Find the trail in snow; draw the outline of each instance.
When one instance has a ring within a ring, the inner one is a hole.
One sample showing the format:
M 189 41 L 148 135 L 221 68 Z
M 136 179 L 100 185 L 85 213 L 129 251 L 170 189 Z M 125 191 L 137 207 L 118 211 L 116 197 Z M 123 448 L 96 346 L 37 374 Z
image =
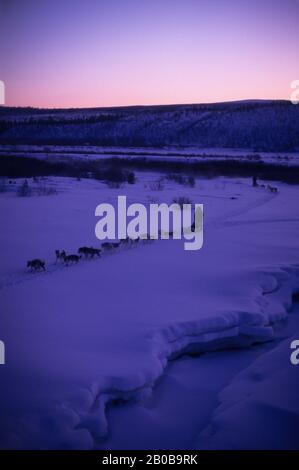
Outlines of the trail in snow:
M 66 266 L 61 262 L 55 262 L 47 256 L 43 256 L 42 259 L 46 261 L 46 272 L 32 272 L 24 269 L 17 272 L 2 276 L 0 279 L 0 290 L 12 286 L 28 281 L 33 281 L 41 276 L 51 275 L 62 269 L 72 269 L 76 266 Z M 235 222 L 230 220 L 230 219 L 240 215 L 244 215 L 249 211 L 255 208 L 263 205 L 275 198 L 277 196 L 270 194 L 266 194 L 256 201 L 245 204 L 243 204 L 242 209 L 234 209 L 220 216 L 215 220 L 205 223 L 204 230 L 207 228 L 221 228 L 226 225 L 235 226 L 251 222 Z M 102 253 L 102 257 L 114 255 L 121 251 L 138 247 L 135 245 L 133 246 L 123 246 L 114 251 L 106 252 L 108 251 Z M 227 198 L 223 196 L 204 195 L 200 194 L 200 197 L 210 197 L 227 200 Z M 153 241 L 142 241 L 138 246 L 146 244 Z M 83 262 L 100 261 L 99 259 L 95 260 L 85 260 L 84 258 Z M 287 219 L 284 221 L 298 221 L 299 219 Z M 262 221 L 257 222 L 262 224 Z
M 32 271 L 28 269 L 24 270 L 4 276 L 0 277 L 0 290 L 9 287 L 17 285 L 27 281 L 33 281 L 37 280 L 46 276 L 52 275 L 62 270 L 79 269 L 81 264 L 93 263 L 94 262 L 99 262 L 107 257 L 113 256 L 122 251 L 134 249 L 143 244 L 147 244 L 150 242 L 141 242 L 137 245 L 128 246 L 123 246 L 112 251 L 107 251 L 102 253 L 100 258 L 88 259 L 84 258 L 80 260 L 78 264 L 65 265 L 61 260 L 57 262 L 49 260 L 49 258 L 43 258 L 46 262 L 46 271 Z

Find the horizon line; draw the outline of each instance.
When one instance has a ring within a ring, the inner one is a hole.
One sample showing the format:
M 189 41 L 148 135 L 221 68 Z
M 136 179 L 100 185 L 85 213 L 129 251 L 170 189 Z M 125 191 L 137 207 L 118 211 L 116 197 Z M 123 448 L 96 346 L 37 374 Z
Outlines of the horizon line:
M 247 98 L 239 100 L 229 100 L 221 101 L 201 102 L 179 103 L 150 104 L 137 104 L 123 105 L 101 106 L 79 107 L 40 107 L 29 105 L 24 106 L 12 105 L 1 104 L 0 108 L 22 109 L 41 110 L 61 111 L 62 110 L 84 110 L 107 109 L 124 109 L 128 108 L 159 107 L 192 106 L 206 106 L 210 105 L 231 104 L 244 103 L 273 102 L 287 102 L 291 103 L 290 99 L 274 98 Z

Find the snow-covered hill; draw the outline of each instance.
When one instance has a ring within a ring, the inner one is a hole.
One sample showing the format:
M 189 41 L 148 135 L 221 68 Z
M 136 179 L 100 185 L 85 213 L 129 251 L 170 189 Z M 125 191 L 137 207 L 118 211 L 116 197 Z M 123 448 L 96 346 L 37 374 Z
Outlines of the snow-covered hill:
M 41 109 L 0 107 L 0 143 L 39 144 L 88 144 L 106 146 L 165 146 L 169 145 L 186 146 L 195 146 L 199 148 L 243 148 L 262 151 L 293 151 L 299 148 L 299 107 L 287 101 L 252 100 L 248 101 L 208 104 L 155 106 L 140 106 L 136 107 L 54 110 Z

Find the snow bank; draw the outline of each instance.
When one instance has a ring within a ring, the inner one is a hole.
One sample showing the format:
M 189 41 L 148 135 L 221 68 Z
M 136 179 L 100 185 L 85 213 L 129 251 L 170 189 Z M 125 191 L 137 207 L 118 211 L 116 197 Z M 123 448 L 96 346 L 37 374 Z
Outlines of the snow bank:
M 295 329 L 289 331 L 290 336 L 274 348 L 264 354 L 243 371 L 234 377 L 233 381 L 225 388 L 218 397 L 219 403 L 207 428 L 201 432 L 196 444 L 197 448 L 218 449 L 298 449 L 299 415 L 298 393 L 299 381 L 298 369 L 290 361 L 290 345 L 293 338 L 297 339 L 299 335 L 299 322 L 297 317 Z M 299 310 L 297 305 L 294 314 L 298 316 Z

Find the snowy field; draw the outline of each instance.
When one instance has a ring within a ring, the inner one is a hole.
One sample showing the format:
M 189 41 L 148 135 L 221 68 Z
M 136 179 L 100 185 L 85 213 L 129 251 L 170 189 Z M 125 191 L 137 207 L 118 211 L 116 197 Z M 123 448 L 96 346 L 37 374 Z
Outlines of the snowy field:
M 28 180 L 33 192 L 30 197 L 17 197 L 18 180 L 0 195 L 1 231 L 0 299 L 1 305 L 0 336 L 6 347 L 6 365 L 0 367 L 0 444 L 2 448 L 189 448 L 298 448 L 299 418 L 299 369 L 290 364 L 290 338 L 299 339 L 299 309 L 292 307 L 292 294 L 299 290 L 299 225 L 298 186 L 272 182 L 279 189 L 276 194 L 262 187 L 253 188 L 249 179 L 234 178 L 196 179 L 195 188 L 185 187 L 165 179 L 157 173 L 136 173 L 137 184 L 114 188 L 92 179 L 50 178 Z M 175 197 L 186 196 L 194 203 L 204 203 L 204 245 L 200 251 L 184 251 L 181 240 L 163 240 L 140 243 L 133 247 L 122 247 L 95 260 L 82 260 L 74 267 L 55 262 L 55 249 L 63 249 L 74 254 L 81 245 L 101 246 L 94 233 L 96 206 L 102 202 L 115 203 L 118 195 L 127 195 L 128 203 L 172 202 Z M 26 261 L 33 258 L 42 258 L 46 263 L 46 272 L 34 273 L 26 271 Z

